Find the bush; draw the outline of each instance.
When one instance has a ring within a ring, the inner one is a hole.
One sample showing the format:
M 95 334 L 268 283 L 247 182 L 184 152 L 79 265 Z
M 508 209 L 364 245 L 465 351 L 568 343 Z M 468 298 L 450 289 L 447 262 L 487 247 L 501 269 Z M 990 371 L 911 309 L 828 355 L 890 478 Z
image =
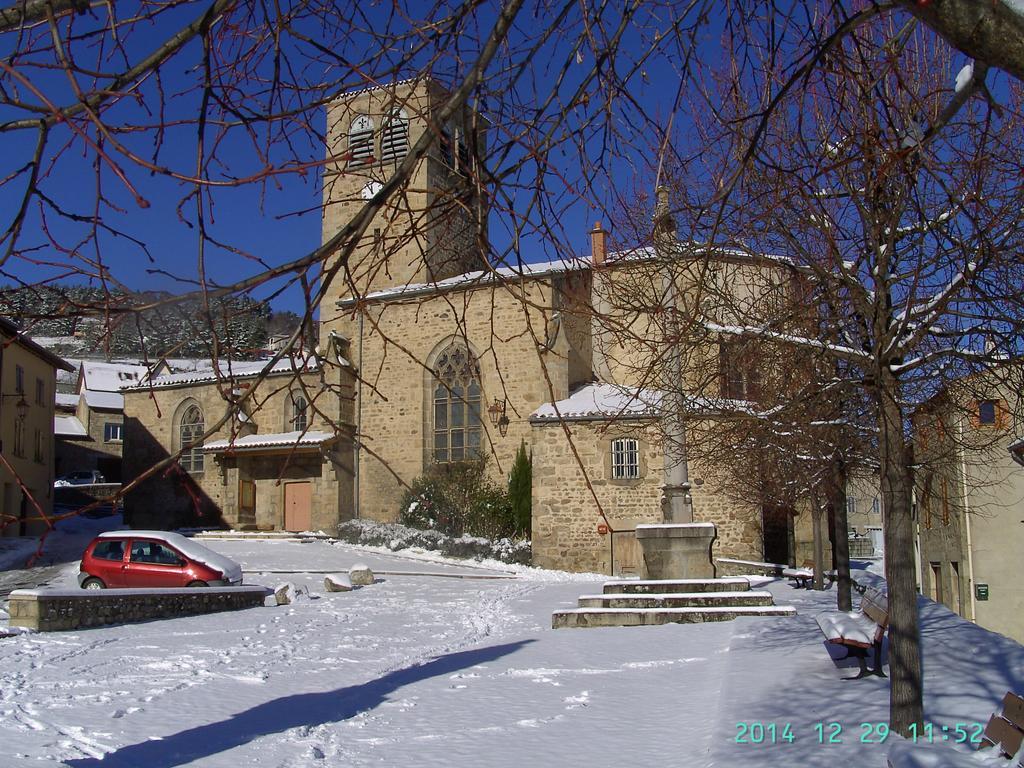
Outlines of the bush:
M 413 481 L 402 500 L 399 522 L 412 527 L 438 531 L 449 536 L 457 537 L 467 534 L 492 539 L 514 536 L 517 532 L 514 509 L 508 493 L 487 477 L 485 459 L 457 463 L 434 465 Z
M 338 527 L 338 537 L 349 543 L 384 547 L 396 552 L 411 547 L 440 552 L 445 556 L 480 560 L 486 558 L 517 564 L 531 564 L 531 549 L 529 541 L 513 541 L 503 537 L 495 541 L 465 536 L 453 538 L 434 530 L 419 530 L 396 524 L 387 524 L 364 520 L 352 520 L 341 523 Z

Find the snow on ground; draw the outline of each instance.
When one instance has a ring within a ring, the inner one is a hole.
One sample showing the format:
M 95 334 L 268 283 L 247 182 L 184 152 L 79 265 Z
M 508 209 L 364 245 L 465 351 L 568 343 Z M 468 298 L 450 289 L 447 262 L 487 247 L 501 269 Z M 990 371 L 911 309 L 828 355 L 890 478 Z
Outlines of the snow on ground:
M 550 615 L 597 585 L 535 578 L 527 571 L 517 579 L 490 580 L 389 575 L 351 593 L 325 593 L 322 574 L 291 574 L 283 578 L 308 588 L 312 598 L 289 605 L 65 633 L 33 633 L 0 640 L 0 764 L 168 768 L 172 766 L 466 766 L 511 767 L 580 764 L 591 766 L 884 766 L 888 744 L 860 743 L 865 723 L 885 722 L 888 712 L 887 681 L 875 678 L 846 683 L 857 663 L 833 661 L 814 620 L 815 612 L 832 608 L 835 593 L 798 590 L 779 580 L 767 584 L 778 602 L 797 606 L 797 618 L 742 619 L 725 623 L 618 629 L 550 630 Z M 927 715 L 939 726 L 986 721 L 1007 689 L 1024 690 L 1024 647 L 965 622 L 941 607 L 922 601 Z M 324 542 L 210 541 L 206 544 L 242 562 L 247 571 L 339 570 L 362 561 L 379 571 L 413 571 L 409 558 Z M 742 724 L 775 723 L 778 743 L 736 744 Z M 431 562 L 430 571 L 486 573 L 478 568 Z M 282 576 L 246 574 L 246 582 L 274 585 Z M 839 743 L 819 743 L 817 724 L 826 738 L 840 724 Z M 787 723 L 794 742 L 781 740 Z

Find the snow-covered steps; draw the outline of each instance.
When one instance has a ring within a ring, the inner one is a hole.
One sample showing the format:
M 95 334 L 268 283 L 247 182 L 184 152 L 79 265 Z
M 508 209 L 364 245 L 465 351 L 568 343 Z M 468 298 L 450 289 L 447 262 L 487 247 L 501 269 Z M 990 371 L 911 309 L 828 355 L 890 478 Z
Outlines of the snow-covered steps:
M 749 580 L 742 578 L 653 580 L 626 580 L 605 582 L 602 594 L 584 595 L 579 598 L 579 608 L 554 612 L 552 618 L 552 628 L 611 627 L 658 625 L 669 623 L 692 623 L 729 620 L 742 616 L 796 616 L 795 608 L 787 606 L 775 606 L 771 592 L 751 590 Z
M 749 580 L 742 578 L 721 578 L 717 579 L 648 580 L 626 580 L 605 582 L 603 589 L 604 594 L 642 594 L 675 593 L 738 592 L 750 590 Z
M 658 625 L 670 623 L 695 623 L 731 620 L 741 616 L 796 616 L 796 610 L 789 606 L 714 606 L 702 607 L 647 609 L 617 608 L 584 608 L 555 612 L 552 618 L 552 628 L 615 627 Z
M 733 606 L 773 606 L 773 599 L 771 593 L 764 591 L 745 591 L 717 592 L 664 593 L 654 594 L 619 594 L 585 595 L 579 598 L 579 608 L 675 608 L 706 607 L 727 604 Z

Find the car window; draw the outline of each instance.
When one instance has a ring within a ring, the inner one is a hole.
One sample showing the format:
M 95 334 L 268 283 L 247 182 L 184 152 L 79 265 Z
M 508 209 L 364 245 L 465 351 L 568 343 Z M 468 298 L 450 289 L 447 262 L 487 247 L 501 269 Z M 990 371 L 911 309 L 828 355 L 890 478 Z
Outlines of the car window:
M 122 540 L 111 540 L 107 541 L 103 541 L 97 544 L 93 551 L 93 557 L 106 560 L 122 560 L 124 554 L 125 542 Z
M 179 566 L 184 563 L 176 552 L 158 542 L 150 541 L 133 541 L 131 551 L 131 562 Z

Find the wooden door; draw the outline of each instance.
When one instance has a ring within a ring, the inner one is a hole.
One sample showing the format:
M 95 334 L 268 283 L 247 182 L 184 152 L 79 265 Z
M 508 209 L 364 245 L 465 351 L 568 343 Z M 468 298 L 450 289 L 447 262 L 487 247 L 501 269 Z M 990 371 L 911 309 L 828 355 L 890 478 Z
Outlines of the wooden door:
M 638 577 L 644 574 L 642 550 L 636 537 L 635 530 L 626 530 L 624 531 L 615 531 L 610 534 L 612 550 L 612 575 L 618 577 Z
M 310 482 L 292 482 L 284 485 L 284 529 L 290 531 L 306 531 L 311 529 L 311 515 L 312 487 Z
M 255 481 L 247 479 L 239 479 L 239 505 L 238 523 L 240 527 L 247 527 L 255 526 L 256 522 L 256 485 Z

